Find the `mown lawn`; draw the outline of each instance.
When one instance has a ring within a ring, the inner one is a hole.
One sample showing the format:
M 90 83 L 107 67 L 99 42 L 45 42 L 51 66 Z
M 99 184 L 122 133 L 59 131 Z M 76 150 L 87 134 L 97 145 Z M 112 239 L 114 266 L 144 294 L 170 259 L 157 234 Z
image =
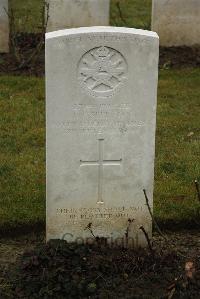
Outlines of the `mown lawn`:
M 1 110 L 0 127 L 0 148 L 0 231 L 13 230 L 18 227 L 30 227 L 45 222 L 45 108 L 44 79 L 28 77 L 0 76 L 0 106 Z M 199 126 L 200 94 L 200 69 L 166 70 L 161 70 L 159 80 L 158 106 L 155 173 L 154 214 L 160 224 L 166 227 L 173 226 L 173 228 L 186 227 L 197 224 L 198 210 L 200 206 L 197 199 L 194 184 L 195 177 L 200 181 L 200 130 Z M 151 0 L 111 0 L 111 25 L 149 29 L 151 16 Z M 39 32 L 41 28 L 43 13 L 42 8 L 43 0 L 10 0 L 10 6 L 13 10 L 15 18 L 14 31 Z M 120 7 L 115 4 L 120 2 Z
M 17 227 L 24 226 L 30 226 L 45 222 L 45 106 L 44 83 L 43 79 L 28 77 L 0 76 L 0 105 L 1 113 L 0 124 L 1 128 L 0 145 L 1 149 L 0 154 L 0 230 L 12 230 Z M 175 224 L 174 228 L 181 226 L 185 227 L 195 224 L 197 219 L 197 211 L 200 206 L 196 197 L 194 182 L 195 178 L 200 178 L 200 164 L 199 160 L 200 144 L 199 114 L 200 102 L 200 69 L 184 69 L 180 70 L 160 70 L 158 101 L 156 156 L 154 210 L 155 215 L 160 224 L 164 225 Z
M 44 221 L 45 207 L 45 150 L 44 146 L 45 140 L 45 128 L 44 119 L 45 115 L 44 96 L 44 83 L 42 79 L 37 79 L 33 78 L 4 76 L 0 78 L 0 107 L 1 113 L 0 124 L 1 128 L 0 135 L 0 185 L 0 228 L 14 227 L 23 224 L 29 225 Z
M 155 189 L 155 215 L 161 224 L 170 223 L 175 224 L 174 228 L 180 224 L 185 227 L 189 224 L 196 224 L 196 218 L 200 216 L 197 212 L 200 206 L 195 192 L 194 181 L 196 179 L 200 180 L 200 122 L 199 118 L 200 104 L 200 69 L 184 69 L 180 70 L 164 70 L 160 71 L 158 98 L 157 126 L 156 145 Z

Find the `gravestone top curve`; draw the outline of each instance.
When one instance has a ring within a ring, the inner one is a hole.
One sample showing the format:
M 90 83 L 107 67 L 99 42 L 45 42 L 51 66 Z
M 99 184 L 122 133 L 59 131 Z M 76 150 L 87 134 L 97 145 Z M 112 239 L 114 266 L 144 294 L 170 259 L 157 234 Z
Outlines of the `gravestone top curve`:
M 108 33 L 116 33 L 129 34 L 143 36 L 158 38 L 159 38 L 157 33 L 156 32 L 140 29 L 131 28 L 123 27 L 102 26 L 101 26 L 95 26 L 91 27 L 86 27 L 74 28 L 59 30 L 46 33 L 46 39 L 56 38 L 58 37 L 70 35 L 93 33 L 101 33 L 103 32 Z

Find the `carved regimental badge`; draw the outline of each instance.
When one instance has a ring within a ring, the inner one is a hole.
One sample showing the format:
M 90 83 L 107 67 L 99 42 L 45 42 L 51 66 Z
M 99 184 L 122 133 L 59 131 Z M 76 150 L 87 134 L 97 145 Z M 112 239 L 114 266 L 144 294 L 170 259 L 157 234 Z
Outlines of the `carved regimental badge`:
M 124 58 L 121 53 L 114 49 L 103 46 L 92 49 L 83 55 L 79 63 L 78 68 L 78 74 L 81 85 L 93 96 L 98 97 L 108 97 L 113 95 L 114 91 L 120 87 L 125 80 L 127 76 L 127 64 Z

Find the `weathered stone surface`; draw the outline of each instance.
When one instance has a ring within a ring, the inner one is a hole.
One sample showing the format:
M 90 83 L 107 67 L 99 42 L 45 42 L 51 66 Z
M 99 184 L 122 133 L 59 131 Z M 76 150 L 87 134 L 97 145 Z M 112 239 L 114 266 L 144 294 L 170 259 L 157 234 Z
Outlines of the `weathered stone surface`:
M 0 51 L 1 53 L 5 53 L 9 51 L 9 26 L 8 13 L 7 15 L 8 9 L 8 0 L 0 0 Z
M 200 45 L 200 0 L 153 0 L 152 17 L 152 30 L 158 33 L 160 40 L 160 46 L 189 46 Z
M 49 19 L 47 29 L 48 32 L 57 30 L 61 29 L 82 27 L 93 26 L 104 26 L 109 25 L 109 16 L 110 0 L 52 0 L 48 0 L 49 6 Z
M 149 31 L 110 27 L 92 27 L 58 31 L 46 34 L 46 88 L 47 110 L 47 239 L 65 237 L 69 242 L 79 238 L 85 239 L 93 238 L 92 234 L 99 237 L 106 237 L 111 242 L 126 242 L 126 237 L 133 238 L 128 241 L 135 246 L 146 246 L 146 241 L 142 232 L 139 228 L 142 224 L 151 237 L 151 219 L 145 204 L 143 189 L 146 189 L 152 208 L 154 165 L 154 154 L 156 115 L 157 82 L 158 64 L 158 52 L 159 44 L 157 34 Z

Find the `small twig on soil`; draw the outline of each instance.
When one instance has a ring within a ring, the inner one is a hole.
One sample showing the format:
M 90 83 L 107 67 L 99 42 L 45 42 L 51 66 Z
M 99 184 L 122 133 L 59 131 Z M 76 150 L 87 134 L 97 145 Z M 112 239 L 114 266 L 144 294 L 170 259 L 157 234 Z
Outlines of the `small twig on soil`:
M 42 276 L 42 280 L 43 280 L 46 270 L 46 268 L 43 268 Z
M 128 246 L 129 232 L 131 223 L 136 219 L 130 219 L 129 217 L 128 222 L 127 228 L 125 233 L 126 245 Z
M 90 223 L 86 226 L 85 230 L 89 230 L 92 235 L 95 239 L 97 239 L 93 232 L 91 226 L 92 228 L 92 223 Z
M 0 289 L 7 288 L 12 286 L 12 284 L 8 284 L 4 283 L 5 284 L 0 284 Z
M 154 266 L 150 266 L 146 271 L 139 276 L 134 280 L 131 282 L 134 283 L 136 282 L 145 276 L 149 274 L 148 273 L 153 267 Z
M 200 191 L 199 184 L 197 180 L 195 180 L 195 185 L 196 189 L 199 202 L 200 202 Z
M 148 244 L 149 249 L 152 255 L 154 256 L 154 251 L 152 247 L 150 239 L 147 232 L 146 231 L 142 225 L 139 229 L 141 229 L 143 232 Z
M 173 287 L 169 294 L 167 299 L 172 299 L 174 294 L 176 290 L 175 286 L 174 289 Z
M 107 285 L 107 282 L 104 277 L 100 274 L 91 282 L 94 282 L 100 277 L 104 280 Z
M 165 237 L 164 235 L 161 231 L 154 217 L 149 204 L 149 200 L 147 196 L 146 191 L 144 188 L 143 190 L 146 201 L 146 204 L 148 208 L 150 215 L 155 226 L 160 235 L 167 241 L 166 235 Z

